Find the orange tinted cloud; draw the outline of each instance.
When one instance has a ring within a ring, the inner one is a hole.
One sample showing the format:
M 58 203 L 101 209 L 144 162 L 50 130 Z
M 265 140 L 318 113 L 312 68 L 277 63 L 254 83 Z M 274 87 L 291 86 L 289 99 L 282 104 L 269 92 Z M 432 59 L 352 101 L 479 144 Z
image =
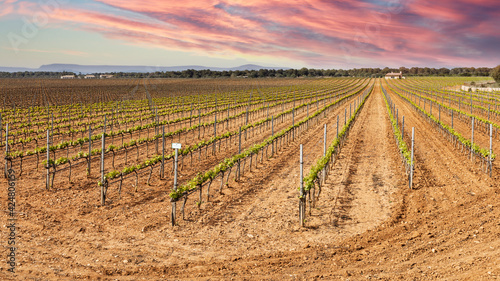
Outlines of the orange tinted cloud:
M 479 64 L 491 62 L 491 56 L 499 60 L 500 56 L 490 45 L 500 43 L 500 32 L 497 21 L 500 13 L 496 0 L 448 0 L 438 1 L 422 0 L 406 1 L 358 0 L 354 1 L 340 0 L 297 0 L 285 1 L 267 0 L 175 1 L 139 0 L 122 1 L 116 0 L 101 0 L 86 6 L 68 3 L 50 15 L 52 26 L 81 29 L 102 34 L 107 37 L 135 44 L 175 50 L 190 51 L 211 56 L 243 56 L 280 57 L 284 59 L 299 61 L 312 66 L 338 66 L 430 65 L 451 64 L 459 62 Z M 36 11 L 38 3 L 23 1 L 18 13 L 25 16 Z

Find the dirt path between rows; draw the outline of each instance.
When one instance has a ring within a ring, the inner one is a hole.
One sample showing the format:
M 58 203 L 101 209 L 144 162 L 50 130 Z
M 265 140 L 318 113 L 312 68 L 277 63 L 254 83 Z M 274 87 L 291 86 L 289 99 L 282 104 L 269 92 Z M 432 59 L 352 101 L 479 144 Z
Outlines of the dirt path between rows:
M 391 217 L 377 227 L 326 246 L 321 244 L 307 245 L 301 250 L 250 257 L 239 260 L 205 265 L 195 276 L 190 267 L 175 271 L 177 277 L 187 279 L 197 276 L 205 276 L 201 279 L 227 279 L 230 275 L 240 279 L 266 280 L 283 279 L 308 279 L 343 280 L 347 279 L 418 280 L 466 280 L 470 279 L 493 280 L 500 278 L 500 226 L 497 221 L 500 214 L 498 171 L 494 171 L 493 179 L 489 178 L 448 143 L 446 139 L 432 127 L 405 102 L 391 94 L 401 114 L 406 116 L 407 127 L 416 127 L 416 189 L 410 191 L 406 186 L 406 180 L 400 181 L 394 199 Z M 361 158 L 349 151 L 349 143 L 343 151 L 352 158 L 339 161 L 348 167 Z M 357 138 L 353 131 L 350 140 Z M 394 159 L 391 152 L 387 158 Z M 351 169 L 354 173 L 359 170 Z M 355 173 L 351 177 L 356 178 Z
M 158 190 L 142 185 L 138 192 L 125 192 L 122 199 L 113 200 L 106 207 L 100 207 L 93 196 L 97 191 L 94 184 L 79 181 L 76 187 L 53 192 L 39 191 L 26 180 L 20 180 L 20 209 L 23 214 L 19 216 L 21 229 L 18 233 L 19 244 L 18 259 L 20 276 L 48 279 L 93 279 L 115 276 L 124 279 L 136 280 L 138 275 L 150 275 L 159 278 L 164 274 L 162 268 L 173 264 L 238 259 L 251 255 L 296 249 L 296 244 L 301 244 L 305 236 L 298 231 L 296 215 L 298 200 L 298 144 L 303 143 L 306 148 L 306 167 L 310 167 L 322 152 L 323 122 L 327 122 L 329 127 L 329 141 L 333 139 L 338 114 L 341 118 L 354 99 L 331 110 L 330 116 L 301 134 L 300 138 L 281 151 L 273 158 L 266 160 L 250 173 L 246 173 L 241 183 L 230 182 L 230 186 L 224 188 L 223 194 L 213 196 L 210 202 L 203 202 L 200 212 L 193 201 L 188 201 L 185 220 L 180 219 L 177 228 L 170 227 L 170 204 L 166 192 L 168 185 L 163 182 Z M 253 137 L 254 141 L 265 137 L 266 132 Z M 298 121 L 306 115 L 306 111 L 297 114 Z M 0 274 L 5 273 L 6 268 L 0 265 Z M 311 244 L 316 242 L 311 235 Z M 199 165 L 191 169 L 200 169 Z
M 273 266 L 272 261 L 274 257 L 295 256 L 304 249 L 329 249 L 338 247 L 342 240 L 375 228 L 390 217 L 393 194 L 398 185 L 405 185 L 404 177 L 398 176 L 403 170 L 394 152 L 396 148 L 392 139 L 392 130 L 388 121 L 378 83 L 375 92 L 367 101 L 357 120 L 341 153 L 329 176 L 327 183 L 322 189 L 321 196 L 311 215 L 307 217 L 306 228 L 299 228 L 297 217 L 297 188 L 290 189 L 289 186 L 297 187 L 299 183 L 299 167 L 296 159 L 285 161 L 281 155 L 278 163 L 271 163 L 270 170 L 261 174 L 262 180 L 256 183 L 260 189 L 269 190 L 264 196 L 248 197 L 240 204 L 230 205 L 228 212 L 221 213 L 219 219 L 231 229 L 239 229 L 243 226 L 248 232 L 239 233 L 233 238 L 241 245 L 247 241 L 258 240 L 255 244 L 250 243 L 247 250 L 240 253 L 233 251 L 230 258 L 220 257 L 221 261 L 182 263 L 177 266 L 168 267 L 168 272 L 175 272 L 173 279 L 181 278 L 208 277 L 225 278 L 231 276 L 237 279 L 244 277 L 251 279 L 279 279 L 296 276 L 279 274 L 273 275 L 266 271 L 260 271 L 263 264 Z M 307 168 L 312 164 L 311 159 L 318 159 L 322 153 L 322 128 L 318 127 L 312 135 L 308 134 L 304 153 Z M 313 252 L 299 257 L 300 262 L 310 262 L 317 258 L 317 254 Z M 284 155 L 297 158 L 299 147 L 295 145 Z M 260 256 L 262 260 L 256 265 L 246 259 L 253 260 Z M 332 139 L 337 131 L 329 130 L 328 138 Z M 272 268 L 270 272 L 276 271 L 281 272 L 280 268 Z M 256 248 L 259 255 L 252 254 Z M 220 247 L 228 247 L 223 242 Z
M 366 279 L 399 280 L 494 280 L 500 278 L 500 209 L 499 170 L 495 170 L 491 180 L 455 148 L 406 102 L 390 93 L 401 115 L 405 115 L 406 128 L 416 127 L 416 152 L 415 190 L 409 190 L 379 86 L 379 80 L 353 127 L 316 205 L 303 228 L 298 227 L 298 158 L 299 144 L 304 143 L 306 171 L 323 152 L 323 123 L 328 124 L 328 141 L 333 140 L 337 115 L 343 116 L 347 103 L 332 111 L 328 117 L 302 134 L 297 140 L 245 176 L 241 183 L 232 183 L 209 203 L 203 204 L 200 211 L 191 204 L 186 211 L 186 220 L 179 220 L 179 225 L 172 229 L 168 216 L 170 205 L 165 196 L 153 197 L 142 194 L 122 199 L 119 204 L 101 208 L 82 199 L 90 188 L 78 189 L 59 198 L 55 195 L 34 197 L 22 204 L 33 212 L 18 215 L 21 222 L 37 219 L 28 225 L 31 229 L 20 229 L 18 237 L 20 262 L 17 279 L 40 280 L 232 280 L 362 280 Z M 54 210 L 63 205 L 75 209 L 66 211 L 76 217 L 47 215 L 43 208 Z M 5 257 L 1 257 L 0 280 L 11 277 L 6 270 Z

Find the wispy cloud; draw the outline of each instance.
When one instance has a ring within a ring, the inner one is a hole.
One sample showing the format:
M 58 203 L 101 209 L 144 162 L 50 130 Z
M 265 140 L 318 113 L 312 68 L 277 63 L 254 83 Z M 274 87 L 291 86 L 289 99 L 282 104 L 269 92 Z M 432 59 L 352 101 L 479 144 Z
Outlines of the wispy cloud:
M 13 4 L 17 1 L 15 0 L 0 0 L 0 18 L 7 15 L 12 14 L 14 11 L 14 6 Z
M 101 0 L 88 7 L 67 2 L 51 15 L 51 26 L 87 30 L 130 44 L 193 52 L 215 56 L 236 56 L 279 57 L 312 65 L 368 65 L 422 65 L 491 64 L 492 60 L 500 60 L 500 54 L 495 48 L 500 45 L 500 29 L 498 22 L 500 7 L 496 0 L 449 0 L 437 1 L 425 0 L 403 1 L 355 0 L 351 1 L 339 0 L 293 0 L 289 1 L 263 0 L 162 1 L 154 0 Z M 38 3 L 27 1 L 21 3 L 15 13 L 28 16 L 36 11 Z M 0 1 L 7 12 L 0 10 L 0 16 L 13 12 L 14 0 Z

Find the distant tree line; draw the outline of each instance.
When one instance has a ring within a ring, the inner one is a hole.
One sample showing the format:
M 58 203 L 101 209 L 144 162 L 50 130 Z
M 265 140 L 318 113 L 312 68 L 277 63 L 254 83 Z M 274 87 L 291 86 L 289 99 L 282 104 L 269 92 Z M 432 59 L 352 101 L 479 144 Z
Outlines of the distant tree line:
M 24 71 L 26 72 L 0 72 L 0 78 L 59 78 L 64 75 L 75 75 L 75 73 L 71 72 L 56 72 L 40 71 L 34 72 L 28 71 Z
M 277 78 L 284 77 L 288 78 L 307 77 L 346 77 L 350 76 L 357 77 L 382 77 L 391 72 L 401 72 L 406 76 L 489 76 L 493 69 L 484 67 L 480 68 L 468 67 L 452 68 L 454 69 L 442 68 L 415 67 L 409 68 L 404 67 L 396 68 L 363 68 L 346 70 L 340 69 L 307 69 L 309 68 L 279 70 L 271 69 L 250 70 L 240 71 L 239 70 L 231 71 L 193 70 L 157 72 L 147 73 L 127 73 L 123 72 L 111 73 L 117 78 L 217 78 Z M 0 72 L 0 78 L 59 78 L 63 75 L 69 75 L 73 74 L 83 78 L 83 75 L 70 72 Z M 102 73 L 94 73 L 98 75 Z
M 359 77 L 382 77 L 391 72 L 401 72 L 407 76 L 489 76 L 493 68 L 455 68 L 451 69 L 445 68 L 426 68 L 415 67 L 409 68 L 401 67 L 397 69 L 396 68 L 365 68 L 345 70 L 341 69 L 307 69 L 309 68 L 279 70 L 269 69 L 252 70 L 238 71 L 224 71 L 196 70 L 190 69 L 182 71 L 155 72 L 151 73 L 113 73 L 115 77 L 142 78 L 148 77 L 153 78 L 232 78 L 242 77 L 246 78 L 285 77 L 289 78 L 304 77 L 346 77 L 350 76 Z

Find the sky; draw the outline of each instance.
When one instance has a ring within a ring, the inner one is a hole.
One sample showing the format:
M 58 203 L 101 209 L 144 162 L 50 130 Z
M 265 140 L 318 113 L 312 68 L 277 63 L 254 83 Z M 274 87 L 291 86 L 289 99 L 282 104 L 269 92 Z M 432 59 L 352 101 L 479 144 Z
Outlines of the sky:
M 96 65 L 138 65 L 161 66 L 197 65 L 217 67 L 233 67 L 249 63 L 277 67 L 339 69 L 374 67 L 493 67 L 500 64 L 500 0 L 494 0 L 328 0 L 186 0 L 182 1 L 136 0 L 38 0 L 34 1 L 0 0 L 0 66 L 17 67 L 38 67 L 44 64 L 58 63 Z

